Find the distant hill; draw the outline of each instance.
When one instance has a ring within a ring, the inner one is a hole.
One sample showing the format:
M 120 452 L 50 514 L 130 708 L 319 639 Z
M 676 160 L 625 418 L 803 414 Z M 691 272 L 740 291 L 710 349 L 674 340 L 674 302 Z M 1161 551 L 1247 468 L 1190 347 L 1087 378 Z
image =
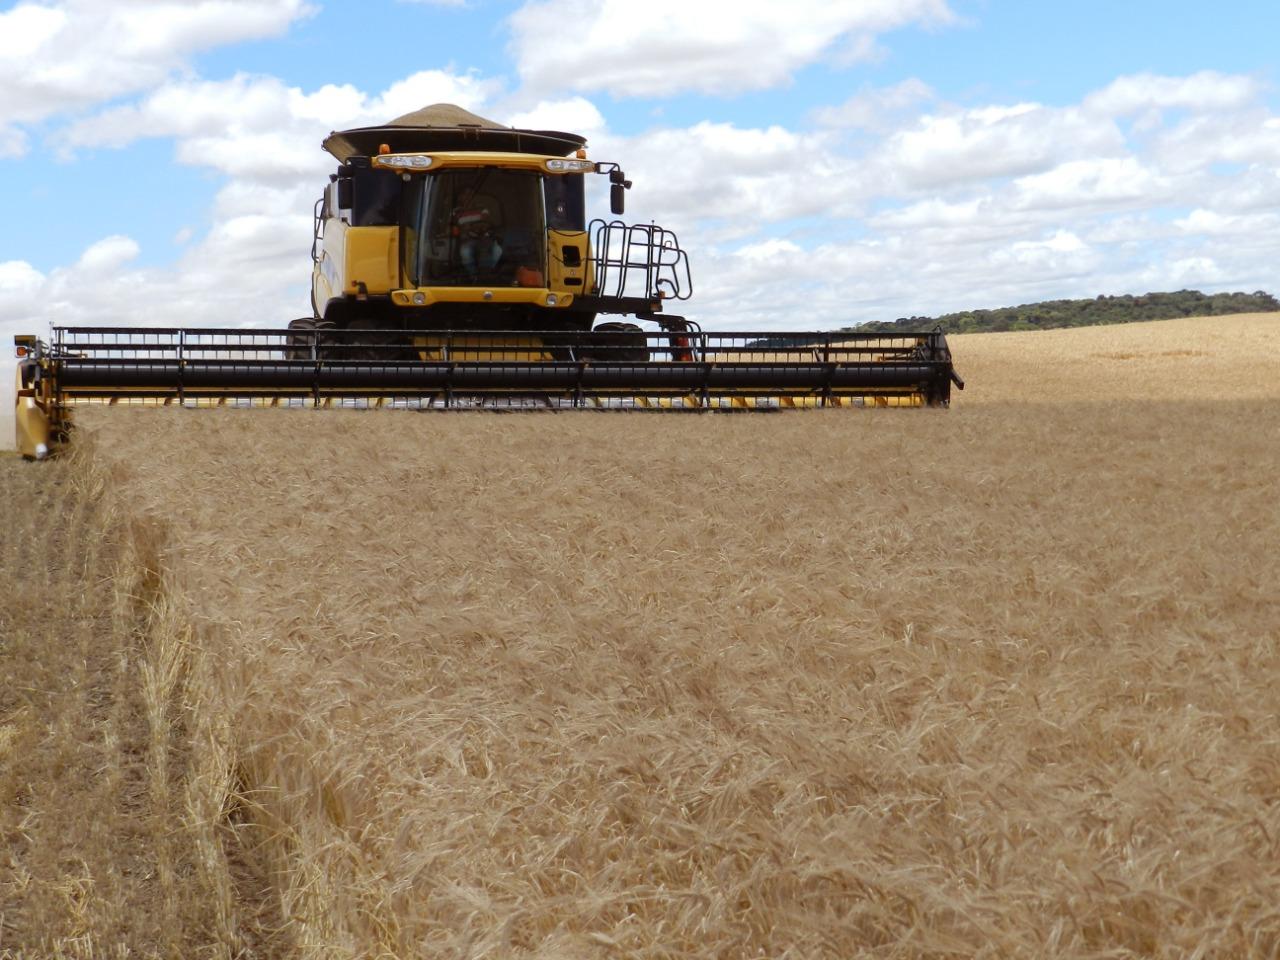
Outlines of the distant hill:
M 990 310 L 975 310 L 943 315 L 935 318 L 918 316 L 843 328 L 860 332 L 887 332 L 925 330 L 939 326 L 947 333 L 967 333 L 1035 330 L 1126 323 L 1187 317 L 1280 311 L 1280 301 L 1266 292 L 1205 294 L 1198 291 L 1185 290 L 1171 293 L 1150 293 L 1139 296 L 1099 296 L 1095 299 L 1055 300 Z

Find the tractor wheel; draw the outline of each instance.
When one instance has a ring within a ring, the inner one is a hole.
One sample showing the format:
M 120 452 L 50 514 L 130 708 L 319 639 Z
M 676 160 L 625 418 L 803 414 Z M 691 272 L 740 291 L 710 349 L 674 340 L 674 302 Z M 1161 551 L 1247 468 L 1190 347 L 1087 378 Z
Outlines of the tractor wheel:
M 289 331 L 296 331 L 296 335 L 291 333 L 286 339 L 284 354 L 286 360 L 312 360 L 319 352 L 313 353 L 313 346 L 316 342 L 316 330 L 318 326 L 316 318 L 299 318 L 289 322 L 288 327 Z
M 627 362 L 645 362 L 651 359 L 646 334 L 638 325 L 626 322 L 610 321 L 597 325 L 588 337 L 586 346 L 578 352 L 582 358 L 600 361 Z
M 337 359 L 360 361 L 378 361 L 387 362 L 417 359 L 410 336 L 402 333 L 383 333 L 373 334 L 365 331 L 386 330 L 389 325 L 386 321 L 369 318 L 357 318 L 335 335 L 332 342 L 342 345 L 331 349 L 330 354 Z

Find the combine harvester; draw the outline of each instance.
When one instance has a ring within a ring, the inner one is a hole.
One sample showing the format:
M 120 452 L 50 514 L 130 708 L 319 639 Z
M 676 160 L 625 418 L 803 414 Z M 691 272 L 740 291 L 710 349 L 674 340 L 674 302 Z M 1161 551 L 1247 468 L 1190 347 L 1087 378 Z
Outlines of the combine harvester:
M 586 174 L 608 176 L 613 218 L 621 216 L 630 182 L 617 164 L 587 160 L 584 138 L 569 133 L 504 128 L 451 105 L 436 105 L 379 126 L 332 133 L 322 145 L 339 163 L 314 211 L 312 315 L 277 329 L 219 329 L 58 327 L 48 343 L 35 336 L 18 336 L 17 439 L 20 454 L 41 459 L 69 438 L 74 409 L 87 403 L 210 406 L 396 406 L 426 409 L 567 408 L 722 410 L 865 406 L 947 406 L 952 382 L 962 388 L 942 332 L 884 334 L 772 332 L 709 333 L 665 308 L 693 293 L 687 255 L 668 229 L 586 217 Z

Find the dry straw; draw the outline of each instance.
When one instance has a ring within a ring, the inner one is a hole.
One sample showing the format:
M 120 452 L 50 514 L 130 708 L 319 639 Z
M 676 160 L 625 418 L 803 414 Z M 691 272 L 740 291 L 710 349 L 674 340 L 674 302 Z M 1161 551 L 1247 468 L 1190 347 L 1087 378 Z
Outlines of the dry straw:
M 193 826 L 216 819 L 233 855 L 201 854 L 209 884 L 226 871 L 224 923 L 233 927 L 264 897 L 285 928 L 261 950 L 306 957 L 665 957 L 1276 956 L 1280 948 L 1280 705 L 1276 474 L 1280 461 L 1280 375 L 1275 317 L 1252 317 L 956 340 L 955 356 L 971 387 L 950 411 L 825 412 L 746 416 L 543 415 L 509 416 L 293 411 L 100 411 L 82 421 L 93 459 L 134 521 L 167 532 L 156 559 L 188 645 L 181 723 L 199 733 L 185 816 Z

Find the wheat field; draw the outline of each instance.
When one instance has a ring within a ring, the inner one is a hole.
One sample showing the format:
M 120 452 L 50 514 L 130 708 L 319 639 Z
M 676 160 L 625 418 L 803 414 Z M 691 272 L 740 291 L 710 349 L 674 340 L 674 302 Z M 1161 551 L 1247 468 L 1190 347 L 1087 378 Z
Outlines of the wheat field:
M 1280 513 L 1274 497 L 1280 458 L 1280 315 L 1259 315 L 951 339 L 967 388 L 947 411 L 835 411 L 725 415 L 116 410 L 85 415 L 70 462 L 5 467 L 8 490 L 46 489 L 51 476 L 79 520 L 52 533 L 33 521 L 10 535 L 0 574 L 29 594 L 41 543 L 88 543 L 34 607 L 79 598 L 60 622 L 11 604 L 0 625 L 35 639 L 0 650 L 8 675 L 21 679 L 32 649 L 95 623 L 118 668 L 102 701 L 138 741 L 104 733 L 99 716 L 55 722 L 11 693 L 0 716 L 0 744 L 29 743 L 4 787 L 8 833 L 59 820 L 57 790 L 18 792 L 34 776 L 75 780 L 102 811 L 71 857 L 42 859 L 25 846 L 0 866 L 0 955 L 435 958 L 1280 957 Z M 41 745 L 81 756 L 81 766 L 37 758 Z M 135 883 L 118 880 L 123 856 L 136 858 Z

